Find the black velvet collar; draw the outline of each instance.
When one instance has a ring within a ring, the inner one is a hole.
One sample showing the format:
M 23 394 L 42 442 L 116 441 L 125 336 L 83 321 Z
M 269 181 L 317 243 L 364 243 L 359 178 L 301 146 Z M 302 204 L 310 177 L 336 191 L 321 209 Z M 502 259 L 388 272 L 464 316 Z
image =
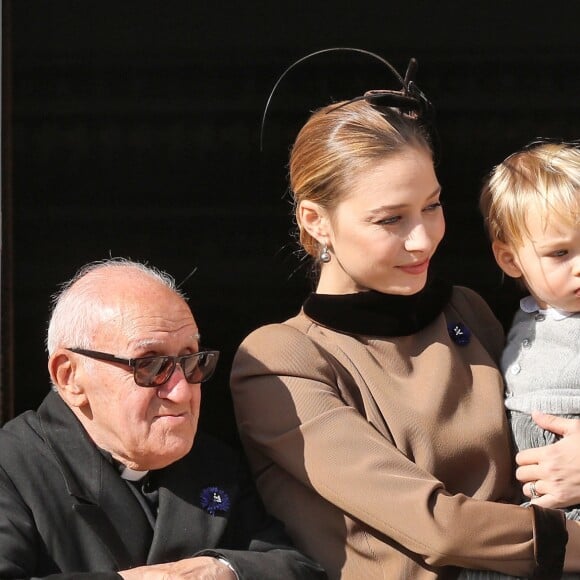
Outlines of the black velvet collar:
M 385 294 L 373 291 L 342 295 L 332 295 L 312 293 L 302 306 L 306 315 L 321 325 L 343 333 L 383 337 L 391 337 L 411 335 L 424 328 L 438 316 L 449 301 L 451 294 L 451 285 L 439 280 L 433 280 L 420 292 L 411 296 Z

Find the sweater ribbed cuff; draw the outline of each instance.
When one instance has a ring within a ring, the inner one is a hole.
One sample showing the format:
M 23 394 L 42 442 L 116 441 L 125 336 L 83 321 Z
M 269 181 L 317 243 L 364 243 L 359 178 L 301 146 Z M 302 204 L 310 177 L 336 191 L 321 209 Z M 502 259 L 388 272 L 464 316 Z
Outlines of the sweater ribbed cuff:
M 530 505 L 533 511 L 533 522 L 535 545 L 535 555 L 536 568 L 532 576 L 532 580 L 560 580 L 562 575 L 568 535 L 564 513 L 560 510 L 545 508 L 534 505 Z

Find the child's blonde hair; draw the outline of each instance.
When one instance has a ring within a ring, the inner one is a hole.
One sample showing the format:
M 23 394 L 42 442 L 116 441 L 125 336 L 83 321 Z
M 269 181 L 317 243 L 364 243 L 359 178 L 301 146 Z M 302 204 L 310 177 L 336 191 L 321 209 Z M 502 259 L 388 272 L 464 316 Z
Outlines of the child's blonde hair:
M 575 227 L 580 221 L 580 148 L 577 144 L 565 143 L 536 142 L 511 155 L 493 169 L 485 183 L 480 196 L 480 206 L 490 238 L 514 246 L 520 245 L 529 234 L 526 223 L 526 218 L 529 211 L 539 211 L 546 223 L 552 215 Z

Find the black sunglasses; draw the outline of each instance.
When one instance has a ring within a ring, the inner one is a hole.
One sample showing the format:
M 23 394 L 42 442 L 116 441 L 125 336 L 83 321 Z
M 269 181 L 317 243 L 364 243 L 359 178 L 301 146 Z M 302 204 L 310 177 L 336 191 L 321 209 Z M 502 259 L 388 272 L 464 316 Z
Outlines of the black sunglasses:
M 205 350 L 186 355 L 174 356 L 158 355 L 131 359 L 121 358 L 111 354 L 98 351 L 76 348 L 67 348 L 72 352 L 98 360 L 126 365 L 132 368 L 135 382 L 140 387 L 159 387 L 166 383 L 170 378 L 179 364 L 188 383 L 195 384 L 204 382 L 211 378 L 215 370 L 220 352 L 215 350 Z

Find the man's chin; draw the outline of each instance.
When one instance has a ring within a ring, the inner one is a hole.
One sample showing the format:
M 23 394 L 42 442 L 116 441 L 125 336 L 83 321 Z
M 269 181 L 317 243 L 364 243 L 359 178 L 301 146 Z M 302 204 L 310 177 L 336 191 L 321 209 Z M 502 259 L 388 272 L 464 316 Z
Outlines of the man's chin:
M 179 460 L 189 453 L 192 447 L 196 433 L 197 423 L 194 425 L 190 424 L 179 429 L 173 429 L 169 432 L 165 432 L 161 438 L 150 447 L 149 452 L 134 460 L 140 466 L 133 469 L 144 470 L 155 470 L 164 468 Z

